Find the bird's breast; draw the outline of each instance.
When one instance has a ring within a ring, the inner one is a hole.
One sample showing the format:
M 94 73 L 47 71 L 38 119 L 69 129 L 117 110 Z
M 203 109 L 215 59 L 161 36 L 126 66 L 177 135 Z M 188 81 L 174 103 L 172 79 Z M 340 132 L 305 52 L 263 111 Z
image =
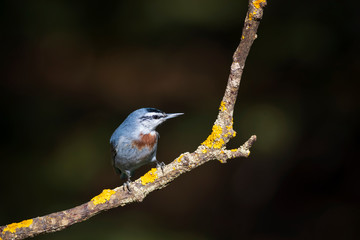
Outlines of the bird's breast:
M 147 134 L 140 134 L 140 136 L 138 140 L 136 140 L 132 141 L 132 145 L 138 149 L 140 150 L 145 147 L 147 147 L 150 149 L 152 149 L 155 145 L 157 142 L 157 137 L 158 139 L 157 133 L 151 133 Z

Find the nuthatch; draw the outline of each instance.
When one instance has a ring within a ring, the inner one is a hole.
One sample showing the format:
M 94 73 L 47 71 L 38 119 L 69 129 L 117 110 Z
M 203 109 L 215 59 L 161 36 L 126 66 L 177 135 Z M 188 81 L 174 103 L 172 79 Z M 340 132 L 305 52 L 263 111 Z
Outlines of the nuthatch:
M 141 108 L 131 113 L 114 132 L 110 139 L 111 150 L 112 154 L 112 162 L 116 172 L 122 176 L 119 176 L 123 179 L 127 178 L 127 181 L 123 184 L 129 189 L 130 179 L 136 169 L 148 163 L 156 163 L 157 168 L 162 168 L 165 164 L 157 161 L 156 156 L 159 135 L 157 131 L 155 131 L 156 127 L 158 126 L 168 119 L 176 117 L 184 113 L 179 113 L 167 114 L 155 108 Z

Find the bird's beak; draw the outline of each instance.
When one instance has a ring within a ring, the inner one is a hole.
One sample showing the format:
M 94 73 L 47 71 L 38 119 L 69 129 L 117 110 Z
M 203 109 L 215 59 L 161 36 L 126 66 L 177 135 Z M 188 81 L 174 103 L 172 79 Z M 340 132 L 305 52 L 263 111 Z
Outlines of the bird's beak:
M 166 120 L 171 118 L 175 118 L 176 117 L 185 114 L 183 113 L 172 113 L 170 114 L 166 114 Z

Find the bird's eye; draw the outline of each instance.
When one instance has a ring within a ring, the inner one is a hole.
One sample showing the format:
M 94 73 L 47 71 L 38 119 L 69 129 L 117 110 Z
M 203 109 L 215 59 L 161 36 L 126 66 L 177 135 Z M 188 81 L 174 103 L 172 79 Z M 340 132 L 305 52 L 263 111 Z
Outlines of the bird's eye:
M 153 118 L 155 119 L 159 119 L 162 118 L 158 115 L 154 115 Z

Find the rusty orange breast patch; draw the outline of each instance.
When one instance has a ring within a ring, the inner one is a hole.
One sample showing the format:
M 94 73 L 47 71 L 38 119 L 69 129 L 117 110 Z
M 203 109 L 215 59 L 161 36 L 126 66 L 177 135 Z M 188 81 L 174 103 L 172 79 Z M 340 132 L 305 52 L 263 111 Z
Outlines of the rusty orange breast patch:
M 140 134 L 140 139 L 138 140 L 134 140 L 131 144 L 140 150 L 145 147 L 149 147 L 147 148 L 152 149 L 156 143 L 157 141 L 157 134 Z

